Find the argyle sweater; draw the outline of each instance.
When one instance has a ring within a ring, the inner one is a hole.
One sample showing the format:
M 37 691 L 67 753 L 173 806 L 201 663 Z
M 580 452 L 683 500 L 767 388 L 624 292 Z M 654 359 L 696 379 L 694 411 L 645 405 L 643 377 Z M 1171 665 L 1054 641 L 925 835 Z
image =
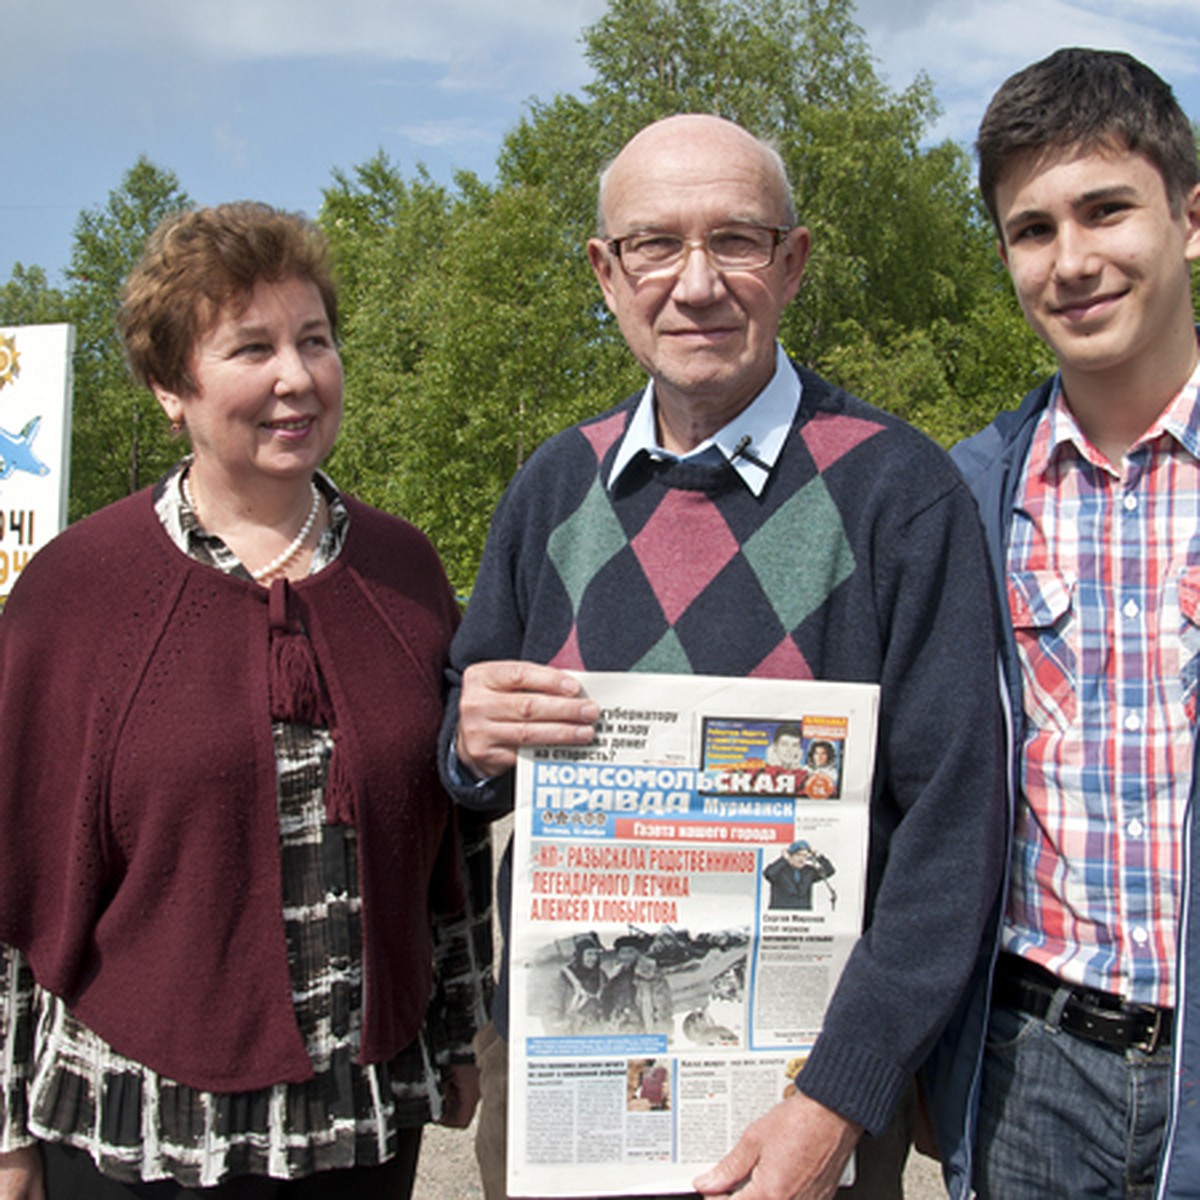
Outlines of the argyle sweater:
M 607 474 L 638 397 L 549 440 L 516 475 L 496 511 L 468 610 L 451 649 L 451 694 L 443 735 L 443 763 L 455 728 L 461 672 L 474 661 L 516 657 L 571 668 L 874 682 L 881 684 L 880 732 L 872 806 L 866 925 L 834 995 L 822 1033 L 797 1083 L 802 1091 L 878 1134 L 910 1078 L 949 1019 L 977 958 L 981 935 L 997 897 L 1003 858 L 1003 753 L 997 691 L 992 601 L 984 545 L 972 499 L 943 452 L 912 429 L 798 367 L 803 391 L 797 417 L 760 497 L 753 496 L 731 467 L 636 459 L 609 491 Z M 511 775 L 476 788 L 452 787 L 461 804 L 500 811 L 511 804 Z

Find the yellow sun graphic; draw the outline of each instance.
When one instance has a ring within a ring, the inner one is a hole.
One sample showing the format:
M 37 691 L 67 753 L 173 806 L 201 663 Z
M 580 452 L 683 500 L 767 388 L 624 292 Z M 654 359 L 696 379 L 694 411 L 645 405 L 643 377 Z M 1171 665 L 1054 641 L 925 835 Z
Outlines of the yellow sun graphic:
M 0 333 L 0 389 L 19 375 L 19 354 L 16 348 L 15 337 L 6 337 Z

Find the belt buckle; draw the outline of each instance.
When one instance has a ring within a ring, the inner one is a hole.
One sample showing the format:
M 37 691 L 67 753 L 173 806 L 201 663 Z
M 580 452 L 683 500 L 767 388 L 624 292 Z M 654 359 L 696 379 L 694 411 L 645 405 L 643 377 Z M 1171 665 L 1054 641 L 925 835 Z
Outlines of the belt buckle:
M 1163 1021 L 1163 1009 L 1152 1006 L 1144 1006 L 1144 1011 L 1153 1014 L 1153 1021 L 1146 1035 L 1139 1039 L 1132 1042 L 1132 1047 L 1152 1056 L 1157 1048 L 1162 1033 Z

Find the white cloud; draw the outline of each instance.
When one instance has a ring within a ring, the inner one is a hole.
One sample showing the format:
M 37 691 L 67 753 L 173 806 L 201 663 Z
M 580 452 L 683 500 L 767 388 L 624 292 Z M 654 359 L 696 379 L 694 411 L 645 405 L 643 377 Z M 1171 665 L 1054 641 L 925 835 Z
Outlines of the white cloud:
M 360 60 L 365 64 L 425 64 L 437 69 L 437 87 L 448 93 L 490 92 L 514 99 L 576 89 L 586 79 L 579 34 L 606 12 L 607 0 L 315 0 L 101 0 L 1 0 L 8 46 L 5 75 L 13 88 L 20 74 L 27 85 L 43 71 L 66 72 L 82 56 L 140 55 L 161 65 L 195 62 L 246 64 L 257 60 L 296 61 L 300 72 L 305 58 Z M 921 69 L 930 75 L 947 113 L 938 130 L 939 136 L 970 136 L 965 110 L 975 108 L 1006 75 L 1062 44 L 1087 44 L 1126 49 L 1145 59 L 1178 86 L 1200 87 L 1200 4 L 1193 0 L 963 0 L 858 0 L 856 13 L 884 75 L 895 88 L 904 88 Z
M 399 3 L 395 0 L 214 0 L 202 5 L 164 5 L 161 0 L 142 0 L 149 11 L 170 22 L 192 43 L 203 45 L 213 55 L 233 58 L 323 55 L 356 56 L 396 60 L 451 61 L 457 57 L 475 57 L 488 46 L 573 45 L 580 29 L 604 10 L 603 0 L 522 0 L 521 5 L 488 0 L 448 0 Z
M 239 167 L 247 164 L 249 144 L 246 139 L 237 135 L 228 121 L 221 121 L 212 128 L 212 142 L 214 149 L 221 158 Z
M 1171 83 L 1192 115 L 1200 115 L 1187 101 L 1200 84 L 1200 6 L 1193 0 L 1141 0 L 1136 7 L 1111 0 L 984 0 L 904 0 L 897 6 L 904 19 L 888 8 L 888 0 L 862 0 L 859 17 L 883 72 L 895 89 L 905 87 L 921 69 L 930 75 L 945 112 L 933 136 L 970 141 L 990 94 L 1011 73 L 1064 45 L 1085 45 L 1124 50 L 1148 63 Z
M 936 9 L 953 9 L 956 5 L 955 0 L 860 0 L 856 5 L 857 23 L 861 26 L 873 29 L 894 29 L 901 30 L 922 25 Z
M 476 121 L 464 118 L 459 119 L 431 120 L 403 124 L 397 128 L 398 132 L 419 146 L 440 148 L 472 146 L 496 146 L 503 131 L 482 126 Z
M 216 62 L 318 58 L 360 59 L 377 62 L 418 62 L 443 66 L 449 87 L 516 87 L 522 94 L 531 87 L 530 68 L 536 69 L 536 86 L 550 91 L 577 84 L 582 74 L 579 33 L 606 11 L 606 0 L 341 0 L 208 0 L 203 5 L 179 0 L 109 0 L 87 4 L 74 0 L 1 0 L 7 43 L 20 51 L 9 55 L 6 70 L 19 70 L 28 78 L 50 63 L 62 64 L 76 57 L 115 54 L 140 55 L 166 63 L 202 58 Z

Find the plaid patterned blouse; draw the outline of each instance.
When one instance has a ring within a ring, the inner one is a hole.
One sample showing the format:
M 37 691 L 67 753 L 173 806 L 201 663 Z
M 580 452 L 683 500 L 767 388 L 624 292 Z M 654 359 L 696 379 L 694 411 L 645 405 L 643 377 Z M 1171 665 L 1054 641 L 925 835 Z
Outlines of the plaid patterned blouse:
M 1047 967 L 1066 980 L 1161 1006 L 1174 1005 L 1174 972 L 1179 914 L 1182 824 L 1191 778 L 1200 667 L 1200 417 L 1197 373 L 1115 469 L 1088 441 L 1058 392 L 1035 431 L 1017 501 L 1008 556 L 1009 605 L 1021 660 L 1027 729 L 1005 947 Z
M 362 957 L 355 829 L 325 822 L 323 794 L 332 742 L 326 729 L 274 724 L 285 926 L 296 1016 L 316 1074 L 308 1081 L 231 1094 L 206 1093 L 177 1083 L 119 1055 L 70 1014 L 61 1001 L 35 985 L 21 954 L 0 945 L 0 1150 L 42 1139 L 67 1143 L 89 1152 L 105 1175 L 127 1182 L 173 1179 L 187 1187 L 206 1187 L 245 1173 L 292 1179 L 325 1170 L 376 1165 L 393 1155 L 396 1130 L 422 1124 L 441 1115 L 440 1081 L 451 1063 L 471 1060 L 470 1038 L 486 1017 L 490 986 L 490 846 L 486 829 L 462 847 L 473 907 L 465 918 L 435 923 L 436 992 L 420 1036 L 390 1062 L 361 1067 L 355 1062 L 362 1026 Z M 193 558 L 227 572 L 250 577 L 226 545 L 201 529 L 181 489 L 182 464 L 158 485 L 155 509 L 174 542 Z M 331 515 L 309 568 L 314 574 L 334 560 L 344 543 L 349 517 L 329 479 L 317 476 Z

